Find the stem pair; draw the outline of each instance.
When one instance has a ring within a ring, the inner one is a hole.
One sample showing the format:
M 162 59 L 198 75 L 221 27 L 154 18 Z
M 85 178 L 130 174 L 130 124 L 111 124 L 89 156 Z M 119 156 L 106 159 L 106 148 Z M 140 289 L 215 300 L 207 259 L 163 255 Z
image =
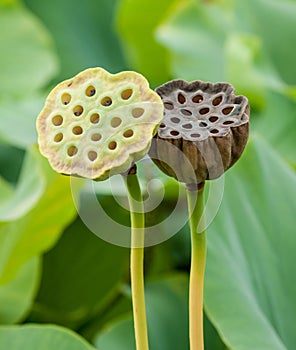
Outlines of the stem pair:
M 134 172 L 124 177 L 128 193 L 131 217 L 131 248 L 130 263 L 131 283 L 136 349 L 139 350 L 149 350 L 148 341 L 145 300 L 144 287 L 144 271 L 143 267 L 144 255 L 144 229 L 145 225 L 144 218 L 144 211 L 141 192 L 137 176 Z M 189 304 L 190 350 L 204 350 L 203 324 L 203 296 L 204 278 L 206 255 L 206 238 L 205 231 L 197 232 L 198 225 L 204 226 L 201 221 L 204 208 L 204 200 L 203 196 L 204 184 L 193 190 L 187 185 L 187 194 L 188 208 L 190 215 L 189 219 L 192 245 L 190 278 L 189 289 Z

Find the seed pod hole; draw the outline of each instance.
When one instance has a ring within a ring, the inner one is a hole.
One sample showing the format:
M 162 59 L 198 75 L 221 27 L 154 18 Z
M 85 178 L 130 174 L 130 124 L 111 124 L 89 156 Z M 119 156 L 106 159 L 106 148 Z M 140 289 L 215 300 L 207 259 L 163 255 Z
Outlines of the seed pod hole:
M 77 106 L 73 109 L 73 111 L 75 116 L 80 116 L 83 112 L 83 107 L 79 105 Z
M 91 140 L 94 141 L 99 141 L 102 137 L 103 136 L 99 133 L 94 133 L 93 135 L 92 133 Z
M 119 126 L 122 122 L 121 118 L 117 117 L 114 117 L 111 121 L 111 126 L 114 128 Z
M 86 96 L 91 97 L 95 95 L 96 94 L 96 90 L 94 86 L 90 85 L 92 86 L 90 86 L 87 88 L 85 94 L 86 92 Z
M 178 123 L 180 122 L 180 119 L 176 117 L 172 117 L 171 120 L 172 122 L 177 124 Z
M 126 130 L 123 134 L 123 135 L 125 138 L 129 138 L 133 136 L 134 134 L 133 130 L 131 129 Z
M 198 133 L 194 133 L 190 135 L 191 137 L 195 138 L 199 138 L 201 135 Z
M 67 150 L 67 152 L 68 156 L 72 157 L 77 154 L 78 150 L 77 147 L 72 145 L 73 146 L 70 146 Z
M 210 109 L 206 107 L 205 108 L 201 108 L 199 111 L 199 112 L 201 115 L 205 115 L 205 114 L 209 113 Z
M 226 121 L 225 122 L 224 120 L 223 125 L 230 125 L 234 123 L 234 121 L 230 120 Z
M 184 95 L 180 93 L 178 95 L 178 101 L 180 104 L 184 104 L 186 101 L 186 99 Z
M 127 89 L 123 91 L 122 90 L 121 97 L 123 100 L 127 100 L 132 96 L 133 92 L 133 90 L 131 89 Z
M 173 136 L 178 136 L 179 134 L 179 132 L 175 130 L 172 130 L 171 132 L 170 130 L 170 134 Z
M 115 150 L 117 146 L 117 143 L 115 141 L 111 141 L 108 145 L 108 148 L 111 150 Z
M 216 116 L 211 116 L 209 119 L 210 122 L 214 123 L 214 122 L 218 121 L 219 118 Z
M 58 142 L 57 143 L 62 141 L 63 139 L 63 134 L 61 133 L 57 133 L 59 134 L 56 134 L 54 138 L 54 142 Z
M 161 123 L 159 127 L 160 128 L 165 128 L 167 126 L 163 123 Z
M 62 104 L 67 105 L 70 103 L 71 99 L 71 95 L 68 93 L 64 93 L 61 97 Z
M 216 97 L 212 100 L 212 105 L 214 106 L 218 106 L 222 101 L 223 98 L 222 95 L 220 95 Z
M 52 120 L 53 125 L 58 126 L 62 125 L 63 121 L 63 117 L 61 115 L 57 115 L 53 117 Z
M 164 102 L 164 107 L 169 110 L 172 110 L 174 107 L 173 103 L 169 102 Z
M 74 135 L 80 135 L 84 132 L 83 131 L 82 127 L 78 126 L 74 126 L 76 127 L 73 127 L 72 131 Z
M 193 102 L 195 103 L 199 103 L 203 101 L 203 96 L 199 94 L 197 95 L 195 95 L 192 99 Z
M 99 114 L 95 113 L 93 114 L 92 114 L 90 118 L 90 122 L 93 124 L 97 124 L 99 122 L 100 118 Z
M 89 151 L 88 154 L 88 158 L 90 161 L 94 161 L 96 160 L 98 155 L 97 152 L 93 151 Z
M 199 125 L 201 127 L 207 127 L 207 123 L 205 122 L 200 122 Z
M 101 103 L 103 106 L 107 106 L 105 107 L 112 105 L 112 99 L 108 96 L 104 97 L 101 101 Z
M 134 108 L 132 111 L 132 115 L 134 118 L 138 118 L 142 116 L 144 112 L 144 109 L 142 108 Z
M 219 130 L 217 129 L 213 129 L 209 131 L 214 134 L 220 133 L 219 132 Z
M 188 129 L 192 129 L 193 125 L 192 127 L 192 124 L 187 123 L 187 124 L 182 125 L 183 128 Z
M 228 115 L 233 111 L 234 107 L 232 106 L 227 107 L 223 108 L 222 112 L 224 115 Z
M 192 114 L 193 113 L 189 110 L 185 109 L 181 109 L 181 113 L 186 116 L 191 116 Z

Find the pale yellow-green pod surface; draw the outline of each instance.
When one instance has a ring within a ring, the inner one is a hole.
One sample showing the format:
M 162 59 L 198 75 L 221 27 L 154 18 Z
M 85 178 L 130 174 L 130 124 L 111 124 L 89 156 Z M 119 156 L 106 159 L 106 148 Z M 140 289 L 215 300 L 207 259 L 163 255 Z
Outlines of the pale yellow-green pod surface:
M 37 119 L 38 140 L 40 151 L 49 161 L 53 169 L 60 173 L 79 176 L 92 179 L 102 180 L 113 174 L 122 173 L 128 170 L 132 164 L 140 159 L 148 152 L 152 138 L 163 117 L 163 104 L 159 95 L 149 88 L 147 80 L 141 75 L 135 72 L 129 71 L 112 74 L 101 68 L 90 68 L 80 73 L 73 78 L 60 83 L 51 91 L 42 110 Z

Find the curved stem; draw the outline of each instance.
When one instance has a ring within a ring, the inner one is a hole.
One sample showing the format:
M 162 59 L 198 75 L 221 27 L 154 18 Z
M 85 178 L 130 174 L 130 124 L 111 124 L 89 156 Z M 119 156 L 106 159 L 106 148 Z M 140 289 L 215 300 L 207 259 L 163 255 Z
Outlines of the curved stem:
M 127 189 L 130 209 L 131 221 L 131 249 L 130 262 L 131 284 L 132 298 L 136 348 L 138 350 L 149 350 L 147 330 L 146 313 L 144 287 L 144 272 L 143 268 L 144 254 L 144 212 L 141 192 L 137 176 L 136 174 L 128 174 L 130 175 L 124 176 Z
M 204 350 L 203 322 L 203 299 L 204 277 L 206 258 L 206 234 L 205 230 L 201 232 L 197 232 L 197 228 L 199 224 L 202 225 L 201 220 L 204 209 L 203 186 L 198 190 L 192 191 L 187 188 L 187 195 L 188 207 L 190 215 L 189 222 L 190 222 L 191 240 L 191 263 L 189 289 L 189 316 L 190 350 Z

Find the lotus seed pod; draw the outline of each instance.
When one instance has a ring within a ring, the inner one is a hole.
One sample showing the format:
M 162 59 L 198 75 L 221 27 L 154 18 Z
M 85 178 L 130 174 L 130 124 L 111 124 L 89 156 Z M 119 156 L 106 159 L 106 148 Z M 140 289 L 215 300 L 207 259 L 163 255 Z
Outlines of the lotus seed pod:
M 125 172 L 148 152 L 152 138 L 163 116 L 163 105 L 161 99 L 157 93 L 150 89 L 147 80 L 138 73 L 129 71 L 116 74 L 111 74 L 101 68 L 91 68 L 80 73 L 73 78 L 60 83 L 51 91 L 42 110 L 37 119 L 38 140 L 40 151 L 49 161 L 53 169 L 60 173 L 93 179 L 102 180 L 113 174 Z
M 164 104 L 164 117 L 153 142 L 150 152 L 150 156 L 162 171 L 178 180 L 187 184 L 198 184 L 210 179 L 218 178 L 238 160 L 242 153 L 247 142 L 249 131 L 249 117 L 250 111 L 247 98 L 243 96 L 235 96 L 234 88 L 230 84 L 224 83 L 215 84 L 196 81 L 189 83 L 182 80 L 173 80 L 157 88 L 156 92 L 161 96 Z

